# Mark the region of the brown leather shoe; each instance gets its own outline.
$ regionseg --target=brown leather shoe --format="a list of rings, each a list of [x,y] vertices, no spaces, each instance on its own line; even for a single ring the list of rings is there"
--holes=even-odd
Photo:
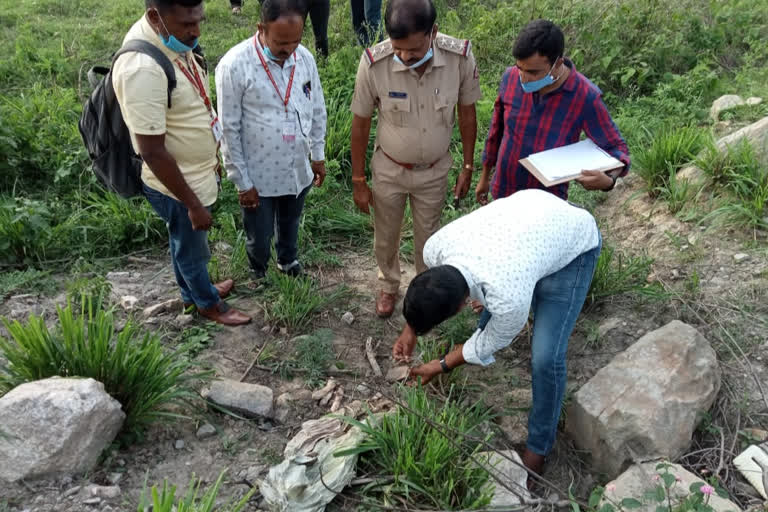
[[[202,316],[222,325],[233,326],[243,325],[248,323],[252,320],[250,317],[239,311],[230,307],[226,302],[221,301],[215,306],[208,309],[204,309],[198,308],[198,313]]]
[[[376,311],[377,315],[381,318],[386,318],[390,317],[393,313],[395,305],[397,298],[396,294],[393,294],[382,291],[380,291],[376,301]]]
[[[538,476],[543,472],[543,469],[546,458],[526,448],[522,456],[522,461],[526,468]],[[531,490],[536,480],[529,475],[527,479],[527,484],[528,490]]]
[[[231,292],[234,287],[235,282],[231,279],[228,279],[213,285],[216,289],[218,293],[220,299],[226,298]],[[184,303],[183,306],[185,310],[196,305],[193,303]]]

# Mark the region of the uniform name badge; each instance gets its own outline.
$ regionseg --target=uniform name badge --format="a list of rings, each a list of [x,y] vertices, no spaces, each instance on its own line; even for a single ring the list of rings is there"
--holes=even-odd
[[[295,140],[295,133],[296,135],[295,126],[295,121],[293,115],[287,114],[284,119],[282,125],[282,138],[285,143],[293,143]]]
[[[212,120],[210,124],[213,135],[216,143],[219,143],[223,137],[223,129],[220,121],[217,115]]]

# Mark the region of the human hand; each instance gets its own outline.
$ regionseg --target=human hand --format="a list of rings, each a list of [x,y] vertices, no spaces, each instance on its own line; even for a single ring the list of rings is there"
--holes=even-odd
[[[313,173],[314,177],[313,185],[317,187],[323,186],[322,185],[326,176],[325,161],[311,161],[311,169]]]
[[[613,183],[613,179],[605,173],[601,171],[589,170],[582,170],[581,175],[577,180],[586,190],[604,190],[610,188]]]
[[[417,338],[410,329],[409,327],[406,327],[396,341],[393,347],[392,354],[394,360],[407,363],[411,361],[411,356],[417,342]]]
[[[472,178],[472,169],[463,169],[457,178],[456,184],[454,190],[454,197],[456,200],[463,199],[468,193]]]
[[[200,231],[200,230],[205,231],[209,230],[212,224],[212,217],[209,210],[200,204],[188,210],[188,216],[191,222],[193,229]]]
[[[442,373],[442,369],[438,360],[434,360],[417,367],[410,369],[407,385],[414,386],[418,384],[420,379],[421,385],[426,385],[438,374]]]
[[[477,184],[475,192],[475,196],[478,203],[483,206],[488,204],[488,195],[490,186],[489,183],[489,179],[484,173],[480,178]]]
[[[257,190],[254,186],[250,189],[245,191],[239,191],[238,196],[239,204],[245,208],[258,208],[259,204],[259,195]]]
[[[353,199],[355,204],[360,211],[367,214],[371,213],[369,207],[374,205],[373,195],[371,190],[366,182],[353,182]]]

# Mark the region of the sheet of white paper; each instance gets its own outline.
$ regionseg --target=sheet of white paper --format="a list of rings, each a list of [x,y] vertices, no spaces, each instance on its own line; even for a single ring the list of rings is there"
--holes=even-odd
[[[599,148],[591,139],[588,138],[579,142],[565,146],[533,154],[526,158],[548,179],[552,181],[578,174],[583,170],[590,170],[621,165],[620,161],[609,155]]]

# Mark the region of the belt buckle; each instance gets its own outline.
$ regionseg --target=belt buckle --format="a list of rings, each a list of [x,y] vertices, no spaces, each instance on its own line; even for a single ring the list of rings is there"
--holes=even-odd
[[[432,166],[429,164],[425,164],[421,163],[423,164],[412,164],[412,170],[416,171],[423,170],[430,168]]]

